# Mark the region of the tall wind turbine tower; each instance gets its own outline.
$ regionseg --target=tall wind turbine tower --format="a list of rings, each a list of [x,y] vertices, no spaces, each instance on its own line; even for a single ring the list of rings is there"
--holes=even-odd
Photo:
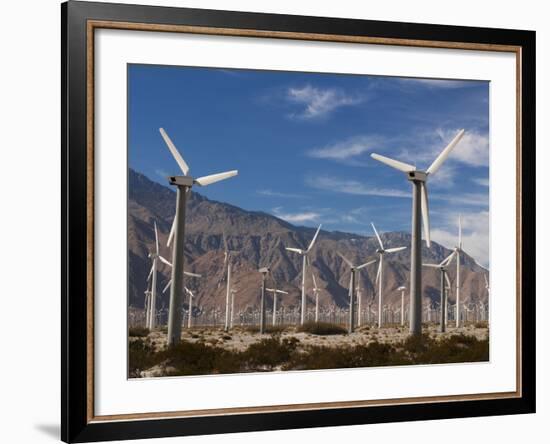
[[[273,295],[273,309],[272,314],[273,312],[272,321],[272,325],[274,326],[276,325],[276,321],[277,301],[277,295],[280,294],[288,294],[288,292],[274,288],[266,288],[266,291],[271,292]]]
[[[423,221],[426,244],[430,248],[430,236],[427,181],[429,176],[437,171],[463,136],[464,131],[462,128],[426,171],[417,170],[415,166],[377,154],[370,154],[375,159],[405,173],[407,178],[412,183],[412,216],[411,251],[410,307],[410,333],[414,335],[420,335],[422,330],[422,303],[421,237],[421,216]]]
[[[226,297],[225,323],[224,330],[228,331],[231,326],[231,296],[232,292],[231,287],[232,256],[233,250],[229,250],[226,236],[224,231],[223,233],[224,251],[224,264],[227,268]]]
[[[303,250],[303,249],[288,247],[284,248],[287,250],[302,255],[302,273],[301,296],[301,325],[305,324],[306,310],[306,290],[305,285],[307,266],[307,256],[313,247],[322,225],[319,226],[314,236],[307,249]]]
[[[446,290],[447,285],[450,289],[451,284],[447,274],[448,266],[457,252],[453,251],[452,253],[439,264],[422,264],[426,267],[435,268],[440,270],[440,332],[445,332],[446,328],[446,323],[447,317],[446,310],[447,302],[446,297],[447,293]]]
[[[462,251],[462,232],[461,217],[459,214],[458,223],[458,241],[457,245],[454,250],[456,254],[456,294],[455,313],[456,319],[455,317],[456,328],[460,327],[460,273],[460,254]]]
[[[354,324],[355,296],[356,272],[367,266],[376,262],[376,260],[372,260],[362,264],[358,266],[356,266],[347,258],[341,253],[337,252],[337,253],[342,259],[350,268],[351,274],[350,274],[349,297],[349,317],[348,332],[353,334],[354,328]]]
[[[379,244],[379,248],[375,251],[379,254],[379,264],[377,273],[376,277],[376,281],[379,287],[378,290],[378,328],[382,327],[383,322],[382,317],[382,312],[383,296],[382,292],[383,288],[383,261],[385,253],[393,253],[401,251],[406,249],[406,246],[385,249],[383,245],[382,241],[373,223],[371,223],[372,226]]]
[[[168,334],[167,341],[169,347],[180,342],[181,338],[182,310],[181,311],[182,299],[184,264],[185,211],[187,195],[193,185],[206,186],[214,183],[237,175],[238,171],[236,170],[195,178],[188,176],[189,167],[163,128],[159,128],[160,133],[172,155],[183,173],[181,176],[173,176],[169,177],[170,184],[177,187],[176,206],[176,212],[174,220],[173,249],[172,266],[172,283],[170,295],[170,300],[168,322]]]

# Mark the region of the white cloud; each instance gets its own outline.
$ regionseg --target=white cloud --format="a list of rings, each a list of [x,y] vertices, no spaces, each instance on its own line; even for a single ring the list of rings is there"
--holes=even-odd
[[[343,162],[348,161],[356,162],[356,158],[376,147],[376,138],[368,136],[357,136],[329,145],[307,151],[307,155],[314,158],[325,159],[329,159]]]
[[[405,78],[400,80],[401,83],[407,85],[407,84],[419,86],[431,89],[448,89],[467,88],[480,85],[480,82],[476,81],[453,80],[441,79],[433,79],[425,78],[427,79],[413,78]]]
[[[455,194],[457,195],[451,193],[447,194],[443,194],[429,193],[429,199],[435,199],[439,200],[448,201],[455,205],[460,204],[474,206],[489,207],[489,193],[469,193]]]
[[[282,207],[277,207],[273,209],[274,215],[279,218],[291,223],[301,223],[306,222],[317,221],[321,215],[320,213],[312,211],[308,211],[295,213],[282,212]]]
[[[313,119],[323,117],[340,107],[356,105],[364,101],[364,97],[349,95],[338,89],[333,88],[325,89],[316,88],[309,85],[299,88],[289,88],[287,91],[287,99],[292,102],[305,106],[301,112],[294,114],[291,116],[306,119]]]
[[[475,183],[481,186],[489,187],[490,184],[489,179],[490,178],[472,178],[471,180]]]
[[[379,188],[353,180],[342,179],[326,176],[308,176],[306,179],[306,184],[313,188],[354,195],[361,195],[382,196],[391,197],[410,198],[412,193],[396,189]]]
[[[466,131],[462,138],[453,150],[449,158],[459,161],[471,166],[489,166],[489,139],[488,134],[484,134],[474,131]],[[441,140],[442,144],[439,149],[440,152],[447,143],[451,141],[458,131],[459,130],[444,130],[440,129],[436,131]]]
[[[305,198],[308,197],[301,194],[287,193],[282,192],[274,191],[270,189],[261,189],[256,192],[256,193],[263,196],[270,197],[274,197],[287,198],[296,199]]]
[[[490,245],[489,220],[489,211],[479,211],[481,212],[462,213],[462,234],[463,250],[483,266],[489,267]],[[448,213],[442,224],[442,228],[431,230],[431,239],[443,245],[448,248],[453,248],[458,243],[458,213]]]

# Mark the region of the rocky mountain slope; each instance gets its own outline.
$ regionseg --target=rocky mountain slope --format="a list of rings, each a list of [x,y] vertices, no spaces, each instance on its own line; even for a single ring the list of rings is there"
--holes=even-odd
[[[225,231],[230,249],[234,250],[232,280],[236,291],[235,308],[253,307],[259,304],[260,275],[256,270],[263,265],[272,268],[271,285],[290,292],[279,300],[288,307],[297,306],[300,300],[301,262],[299,255],[286,251],[285,247],[306,248],[316,229],[295,226],[266,213],[246,211],[232,205],[209,200],[193,190],[187,204],[185,259],[187,270],[202,274],[204,278],[186,278],[185,284],[196,291],[196,305],[206,308],[223,307],[225,303],[225,282],[223,244],[223,231]],[[129,273],[128,300],[131,307],[143,307],[146,280],[151,264],[148,254],[154,247],[154,221],[158,226],[162,255],[171,261],[172,255],[166,244],[175,209],[175,191],[152,181],[136,171],[129,170],[128,235],[128,267]],[[376,238],[347,233],[322,231],[310,255],[311,266],[306,279],[307,288],[312,289],[311,271],[315,273],[318,286],[322,288],[320,295],[321,304],[335,304],[345,308],[348,304],[349,268],[336,253],[340,252],[357,264],[376,258]],[[397,303],[401,295],[395,290],[402,285],[409,286],[410,248],[403,251],[386,255],[384,263],[384,286],[383,291],[385,303]],[[467,255],[463,253],[461,271],[462,297],[465,302],[486,301],[488,297],[483,276],[486,271]],[[439,270],[423,268],[423,298],[439,301]],[[364,302],[373,297],[377,262],[360,272],[359,283],[363,290]],[[423,261],[437,264],[452,251],[432,241],[430,250],[423,246]],[[381,233],[385,247],[410,246],[410,234],[399,232]],[[158,281],[159,294],[170,278],[170,268],[160,263]],[[454,301],[455,266],[453,261],[449,274],[453,287],[449,300]],[[169,292],[159,295],[159,307],[168,306]],[[313,304],[313,294],[309,291],[308,300]]]

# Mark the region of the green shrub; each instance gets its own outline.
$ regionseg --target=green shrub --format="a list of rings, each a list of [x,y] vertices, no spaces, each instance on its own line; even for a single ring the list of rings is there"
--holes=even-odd
[[[140,371],[145,370],[157,364],[159,362],[156,358],[154,350],[152,346],[142,339],[129,342],[128,358],[129,366],[129,377],[140,377]]]
[[[296,331],[308,333],[316,335],[333,335],[346,334],[347,330],[339,325],[330,323],[320,322],[308,322],[299,327]]]
[[[132,337],[147,337],[149,333],[150,332],[148,328],[142,327],[130,327],[129,330],[129,336]]]

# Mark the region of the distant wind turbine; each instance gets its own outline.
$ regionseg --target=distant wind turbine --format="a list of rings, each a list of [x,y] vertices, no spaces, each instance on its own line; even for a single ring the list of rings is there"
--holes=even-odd
[[[183,173],[181,176],[173,176],[169,177],[170,184],[177,187],[176,206],[176,213],[174,219],[173,239],[174,243],[172,261],[173,265],[172,270],[172,280],[173,284],[171,288],[168,325],[168,335],[167,342],[169,346],[179,343],[181,339],[181,334],[182,314],[181,309],[184,266],[185,211],[187,195],[193,185],[206,186],[237,175],[238,171],[234,170],[216,174],[195,178],[188,176],[189,167],[163,128],[159,128],[160,133],[172,155]]]
[[[307,266],[307,256],[313,247],[322,225],[319,226],[314,236],[307,249],[303,250],[303,249],[288,247],[284,248],[287,250],[301,255],[303,264],[302,267],[302,273],[301,296],[301,325],[305,324],[306,308],[306,292],[305,285]]]
[[[385,253],[392,253],[401,251],[406,249],[408,247],[398,247],[385,249],[383,245],[382,241],[373,223],[371,223],[375,234],[379,244],[379,248],[375,251],[379,254],[379,264],[375,282],[378,283],[379,288],[378,289],[378,328],[382,327],[382,312],[383,296],[382,292],[383,286],[383,261]]]
[[[406,287],[405,286],[401,286],[397,288],[398,289],[396,290],[401,292],[401,326],[404,326],[404,296],[406,289]]]
[[[159,243],[158,232],[156,222],[154,222],[155,244],[155,250],[149,253],[148,257],[152,259],[152,266],[149,274],[147,280],[148,281],[152,279],[151,294],[149,308],[149,316],[148,323],[147,327],[154,330],[156,322],[156,307],[157,285],[157,280],[158,260],[166,264],[170,264],[165,258],[160,255],[159,248]]]
[[[271,292],[273,295],[273,308],[272,325],[274,326],[276,325],[276,321],[277,301],[277,295],[280,294],[288,294],[288,292],[274,288],[266,288],[266,291]]]
[[[410,333],[414,335],[420,335],[422,330],[422,306],[421,237],[421,215],[423,220],[426,244],[430,248],[430,234],[428,200],[428,193],[426,185],[429,176],[437,171],[463,136],[464,131],[462,128],[426,171],[417,170],[415,166],[374,153],[370,155],[375,159],[405,173],[407,178],[413,184],[412,215],[411,252],[410,304],[409,309],[411,314],[410,319]]]
[[[224,263],[227,267],[226,297],[225,323],[224,330],[228,331],[231,325],[230,313],[231,287],[232,255],[236,251],[230,250],[229,251],[226,235],[224,230],[223,234],[224,252]]]
[[[462,249],[462,230],[461,217],[459,214],[458,223],[458,240],[457,245],[454,250],[456,254],[455,253],[456,263],[456,289],[455,318],[456,316],[455,322],[456,328],[460,328],[460,291],[461,287],[460,278],[460,254],[463,250]]]
[[[362,264],[358,266],[356,266],[347,258],[341,253],[337,252],[337,253],[342,259],[350,268],[351,274],[350,274],[349,297],[349,320],[348,329],[349,333],[353,333],[354,329],[354,320],[355,290],[355,286],[356,278],[355,273],[365,267],[376,262],[376,260],[372,260]]]
[[[263,267],[258,270],[262,275],[261,295],[260,304],[260,334],[265,334],[265,301],[266,281],[267,275],[271,270],[267,267]]]
[[[445,332],[446,322],[446,286],[451,287],[451,284],[447,274],[447,268],[452,260],[456,253],[454,250],[449,256],[444,259],[441,263],[437,264],[423,264],[423,266],[433,268],[440,270],[440,311],[441,309],[440,318],[440,332]]]
[[[312,274],[313,286],[313,290],[315,298],[315,323],[319,322],[319,293],[320,289],[317,287],[316,280],[313,272]]]

